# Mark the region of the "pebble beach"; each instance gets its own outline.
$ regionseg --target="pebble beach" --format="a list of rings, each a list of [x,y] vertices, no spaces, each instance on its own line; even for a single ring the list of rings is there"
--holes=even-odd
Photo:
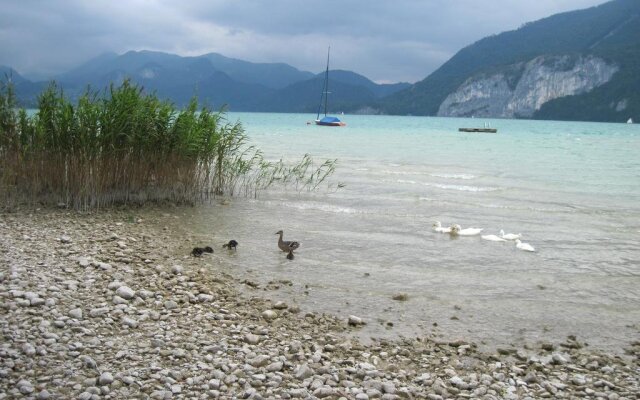
[[[374,323],[367,315],[336,315],[303,309],[279,292],[285,287],[300,285],[296,278],[260,283],[218,269],[214,256],[191,257],[191,248],[203,244],[186,229],[178,231],[162,223],[173,211],[159,208],[140,216],[135,210],[114,210],[83,214],[60,209],[31,209],[0,213],[0,399],[236,399],[316,399],[516,399],[569,398],[640,399],[640,340],[631,337],[627,347],[608,354],[589,347],[577,336],[569,336],[561,344],[540,339],[537,343],[508,344],[487,351],[468,338],[424,336],[362,340],[357,335],[365,324]],[[216,254],[223,252],[222,243],[212,243]]]

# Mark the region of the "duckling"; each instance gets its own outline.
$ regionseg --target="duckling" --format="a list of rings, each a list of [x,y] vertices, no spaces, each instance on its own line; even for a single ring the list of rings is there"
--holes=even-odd
[[[290,250],[286,257],[289,260],[293,260],[294,258],[293,250]]]
[[[480,237],[484,240],[498,242],[506,242],[507,240],[495,235],[483,235]]]
[[[519,239],[523,236],[520,234],[515,234],[511,233],[505,234],[504,230],[501,229],[500,231],[500,235],[503,239],[508,240],[514,240]]]
[[[213,248],[209,246],[207,246],[202,249],[204,251],[202,252],[212,253],[214,252]]]
[[[531,252],[535,252],[535,248],[531,245],[530,244],[521,242],[520,239],[516,239],[515,242],[516,243],[516,247],[521,250]]]
[[[236,240],[230,240],[228,243],[223,245],[223,248],[226,248],[236,250],[238,243]]]
[[[204,249],[199,247],[195,247],[191,252],[191,255],[195,257],[199,257],[203,254],[204,250]]]
[[[278,246],[282,251],[287,252],[291,252],[294,250],[298,249],[300,245],[300,243],[296,241],[283,241],[283,231],[281,230],[275,233],[279,235]]]
[[[470,236],[479,235],[483,230],[483,228],[468,228],[462,229],[460,225],[456,224],[451,227],[451,232],[449,233],[453,236]]]
[[[442,227],[441,222],[439,221],[435,221],[432,226],[434,231],[440,233],[451,233],[451,227]]]

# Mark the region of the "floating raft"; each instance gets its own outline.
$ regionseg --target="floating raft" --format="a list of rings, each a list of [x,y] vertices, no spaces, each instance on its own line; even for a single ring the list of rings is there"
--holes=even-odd
[[[464,132],[483,133],[497,133],[497,129],[493,128],[459,128],[459,132]]]

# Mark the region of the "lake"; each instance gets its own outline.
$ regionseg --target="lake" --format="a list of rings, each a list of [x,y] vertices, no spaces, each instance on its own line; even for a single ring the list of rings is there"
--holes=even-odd
[[[308,152],[319,165],[324,159],[338,159],[337,172],[318,191],[310,192],[278,187],[259,194],[258,198],[233,198],[227,205],[217,202],[192,209],[183,221],[204,239],[220,244],[234,237],[240,244],[235,254],[215,250],[223,270],[264,283],[273,280],[292,280],[293,286],[271,294],[300,305],[304,309],[359,316],[368,321],[362,335],[397,337],[427,335],[482,341],[489,345],[545,340],[559,341],[571,334],[599,349],[620,349],[640,336],[640,125],[545,121],[461,119],[427,117],[343,116],[348,125],[339,129],[305,124],[315,116],[294,114],[230,113],[228,118],[241,120],[252,142],[271,160],[296,161]],[[432,231],[433,221],[484,229],[483,234],[522,233],[522,240],[537,248],[533,253],[518,250],[513,242],[489,242],[478,237],[454,237]],[[285,240],[298,240],[302,245],[291,262],[277,249],[275,232],[283,228]],[[482,127],[486,124],[498,129],[498,133],[458,133],[459,127]],[[408,301],[392,300],[393,294],[407,293]]]

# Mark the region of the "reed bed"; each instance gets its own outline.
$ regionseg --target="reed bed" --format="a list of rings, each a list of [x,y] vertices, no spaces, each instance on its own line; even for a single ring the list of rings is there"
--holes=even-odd
[[[327,160],[316,168],[308,154],[296,165],[266,161],[259,150],[250,145],[241,123],[228,121],[224,111],[212,111],[199,105],[195,98],[184,110],[177,110],[171,103],[159,100],[154,94],[145,94],[140,87],[125,81],[119,86],[113,85],[100,96],[89,90],[74,105],[65,97],[62,90],[53,83],[39,96],[37,113],[30,117],[24,109],[17,109],[11,84],[0,87],[0,198],[5,206],[25,202],[64,206],[80,210],[93,209],[123,204],[144,204],[150,202],[195,203],[223,195],[256,196],[258,192],[275,184],[292,185],[298,190],[315,190],[335,169],[335,160]]]

